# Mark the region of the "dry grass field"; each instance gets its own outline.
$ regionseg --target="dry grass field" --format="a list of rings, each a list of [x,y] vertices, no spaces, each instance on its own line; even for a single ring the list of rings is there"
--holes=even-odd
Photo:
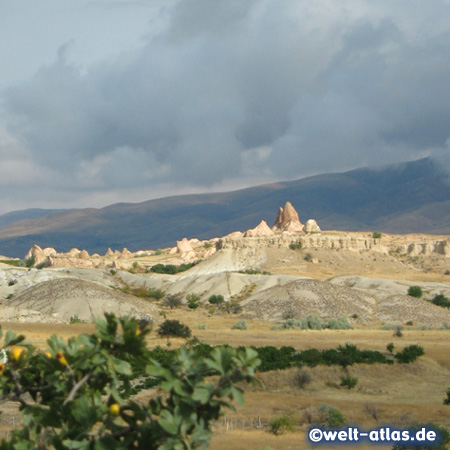
[[[292,346],[297,349],[318,348],[333,348],[341,344],[352,343],[363,349],[374,349],[385,351],[387,343],[394,342],[397,351],[410,344],[418,344],[424,347],[426,354],[415,363],[407,365],[355,365],[348,369],[349,375],[358,377],[359,383],[354,390],[339,387],[340,379],[344,372],[342,368],[321,366],[303,369],[312,381],[302,388],[297,381],[298,369],[262,373],[258,375],[264,386],[246,386],[245,405],[237,408],[236,412],[229,411],[225,419],[217,424],[211,446],[213,450],[237,449],[248,450],[265,449],[267,445],[275,449],[308,449],[305,432],[320,406],[326,404],[338,409],[350,423],[372,428],[388,423],[404,426],[417,422],[432,421],[450,428],[450,407],[443,405],[446,390],[450,385],[450,330],[417,330],[405,328],[403,338],[393,337],[393,331],[368,328],[335,331],[271,330],[272,323],[260,321],[249,321],[249,330],[232,330],[231,325],[239,318],[233,315],[209,314],[203,309],[195,311],[176,309],[165,311],[167,318],[180,320],[189,325],[199,339],[210,344],[251,345]],[[72,335],[93,331],[93,324],[21,324],[3,323],[3,330],[11,329],[26,335],[31,342],[42,350],[46,347],[46,339],[54,333],[66,338]],[[285,414],[292,414],[296,425],[294,431],[275,436],[266,430],[270,419]],[[13,413],[14,407],[2,405],[4,415],[0,422],[0,431],[6,432],[18,420]],[[167,340],[158,338],[154,331],[148,339],[149,348],[158,345],[167,347]],[[171,349],[185,342],[180,339],[171,339]],[[200,323],[207,327],[203,330],[196,327]],[[372,448],[366,445],[352,448]]]

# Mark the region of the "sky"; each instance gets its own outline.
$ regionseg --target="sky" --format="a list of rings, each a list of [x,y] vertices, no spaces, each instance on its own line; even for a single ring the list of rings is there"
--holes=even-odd
[[[77,0],[0,0],[0,213],[29,208],[102,207],[115,202],[135,202],[178,194],[231,190],[262,183],[301,178],[310,175],[413,160],[429,156],[449,165],[450,143],[450,0]]]

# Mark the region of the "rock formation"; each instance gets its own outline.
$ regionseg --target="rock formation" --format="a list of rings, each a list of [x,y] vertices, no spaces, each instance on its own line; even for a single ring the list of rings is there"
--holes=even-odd
[[[191,243],[188,241],[186,237],[181,240],[182,241],[177,241],[177,252],[181,254],[182,254],[194,251],[193,250]]]
[[[290,202],[286,202],[284,209],[280,207],[276,220],[272,229],[275,232],[294,232],[298,233],[303,231],[303,224],[300,222],[298,214],[295,209]]]
[[[321,231],[321,230],[316,221],[317,220],[311,219],[310,219],[305,223],[304,230],[305,232],[309,234],[314,233],[320,233]]]
[[[88,260],[89,258],[89,253],[85,250],[83,250],[79,253],[78,258],[85,260]]]
[[[109,257],[114,255],[114,253],[111,249],[109,246],[105,254],[105,257]]]
[[[258,226],[252,229],[247,230],[244,234],[244,237],[252,237],[269,236],[274,234],[273,232],[265,221],[263,219]]]

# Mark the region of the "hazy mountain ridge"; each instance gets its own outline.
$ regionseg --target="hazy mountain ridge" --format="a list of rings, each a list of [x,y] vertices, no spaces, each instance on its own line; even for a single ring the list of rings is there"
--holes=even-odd
[[[288,200],[295,206],[303,222],[310,218],[315,218],[323,229],[351,230],[355,231],[372,229],[393,233],[420,232],[434,234],[450,234],[450,187],[447,176],[429,158],[382,169],[359,169],[344,173],[318,175],[294,181],[282,182],[223,193],[177,196],[137,203],[119,203],[99,209],[78,209],[61,212],[44,217],[21,220],[0,228],[0,253],[15,256],[23,256],[35,242],[42,247],[52,246],[61,251],[67,251],[72,247],[84,248],[91,252],[104,253],[108,247],[120,249],[124,247],[134,250],[173,246],[176,240],[184,236],[204,239],[254,227],[264,218],[271,226],[275,220],[274,211]]]

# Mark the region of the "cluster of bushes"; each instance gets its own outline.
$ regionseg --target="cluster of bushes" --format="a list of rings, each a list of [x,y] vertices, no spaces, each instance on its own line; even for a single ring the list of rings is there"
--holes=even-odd
[[[23,260],[19,259],[11,260],[0,260],[1,263],[7,264],[16,267],[33,267],[36,262],[36,257],[32,256],[28,258]]]
[[[319,316],[313,315],[309,315],[305,318],[296,319],[291,318],[284,321],[281,325],[272,327],[272,329],[276,329],[280,330],[285,329],[320,330],[327,329],[331,329],[335,330],[340,329],[353,329],[353,327],[348,321],[346,317],[334,318],[330,319],[328,322],[324,322]]]
[[[177,266],[178,265],[167,264],[169,265],[161,264],[157,264],[151,267],[150,271],[155,273],[170,274],[175,274],[189,270],[191,268],[200,262],[201,261],[193,261],[195,262],[182,264]]]
[[[435,295],[431,302],[436,305],[439,306],[447,308],[450,308],[450,299],[446,297],[442,294],[438,294],[440,295]]]
[[[241,274],[254,275],[259,275],[257,274],[266,275],[271,275],[271,272],[267,271],[263,271],[252,269],[246,269],[244,270],[240,270],[237,272]]]
[[[299,241],[295,242],[293,242],[289,244],[289,248],[292,250],[297,250],[302,248],[302,243]]]
[[[147,288],[143,286],[137,288],[133,288],[127,285],[127,286],[120,288],[120,292],[121,291],[127,294],[146,299],[151,299],[160,300],[166,295],[165,292],[160,289],[152,288]]]

